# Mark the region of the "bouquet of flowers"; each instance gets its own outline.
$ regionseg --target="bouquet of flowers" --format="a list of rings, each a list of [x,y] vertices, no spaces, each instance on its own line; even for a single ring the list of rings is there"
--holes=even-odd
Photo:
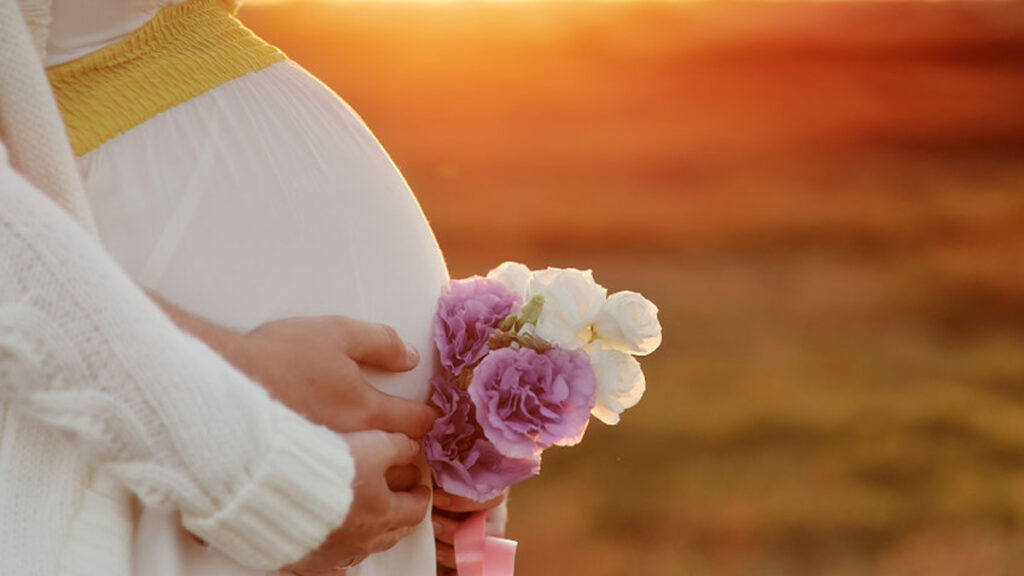
[[[424,439],[424,450],[438,485],[447,492],[480,501],[492,499],[509,486],[539,473],[542,451],[552,445],[568,446],[580,443],[592,415],[607,424],[617,424],[621,413],[637,403],[645,390],[644,374],[634,356],[652,353],[662,342],[656,306],[638,293],[625,291],[607,296],[607,290],[595,282],[590,271],[550,268],[533,272],[520,263],[505,262],[484,276],[452,281],[443,289],[432,330],[443,370],[432,382],[432,402],[444,412]]]

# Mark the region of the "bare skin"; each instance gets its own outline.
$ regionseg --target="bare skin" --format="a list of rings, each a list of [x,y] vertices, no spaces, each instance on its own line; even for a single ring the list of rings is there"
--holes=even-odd
[[[427,487],[419,484],[408,490],[393,490],[384,479],[385,470],[410,463],[418,456],[420,444],[401,434],[371,430],[345,434],[346,439],[358,464],[356,469],[357,475],[353,484],[355,495],[348,515],[342,526],[330,535],[320,547],[298,563],[285,568],[287,572],[300,576],[336,576],[340,569],[356,564],[372,553],[387,549],[410,534],[426,513],[431,494]]]
[[[403,342],[393,328],[340,316],[328,316],[289,318],[264,324],[247,333],[235,332],[184,311],[157,296],[150,295],[179,327],[202,340],[238,369],[259,383],[274,397],[309,420],[341,433],[365,430],[379,430],[402,433],[412,438],[422,438],[437,417],[437,410],[423,403],[389,395],[370,386],[362,376],[359,366],[370,366],[393,372],[409,371],[419,363],[419,352]]]
[[[287,570],[299,576],[337,575],[340,567],[354,565],[370,554],[386,550],[413,531],[428,512],[431,489],[421,484],[420,473],[414,462],[420,451],[419,439],[428,431],[438,413],[424,403],[391,396],[371,387],[363,377],[359,366],[370,366],[394,372],[411,370],[419,362],[419,354],[389,327],[338,316],[292,318],[266,323],[247,333],[235,332],[190,314],[151,293],[152,297],[180,328],[198,337],[241,371],[261,384],[273,397],[310,420],[343,434],[356,464],[353,502],[344,523],[316,550]]]
[[[412,370],[419,361],[419,352],[404,343],[391,327],[338,316],[292,318],[266,323],[247,333],[235,332],[193,315],[150,293],[152,297],[179,327],[202,340],[245,374],[262,384],[273,397],[310,420],[341,433],[375,430],[402,434],[413,439],[421,439],[438,415],[436,409],[421,403],[388,395],[370,386],[361,375],[360,366],[370,366],[394,372]],[[452,546],[455,528],[472,512],[489,510],[502,503],[504,496],[482,504],[435,489],[434,495],[434,521],[438,563],[452,574],[455,566]],[[388,510],[382,500],[404,501],[407,506],[418,506],[419,502],[396,497],[401,493],[420,494],[421,490],[419,469],[410,461],[396,462],[379,470],[389,491],[375,490],[366,494],[379,499],[362,507],[367,510]],[[410,524],[389,527],[362,547],[353,540],[352,548],[364,555],[389,548],[412,530],[425,514],[425,510],[417,516],[395,515],[396,519],[410,520]],[[333,535],[325,545],[338,553],[346,547]],[[328,567],[333,573],[359,555],[349,552],[353,557]],[[318,574],[306,565],[301,570],[294,568],[293,573],[311,576]],[[352,448],[354,459],[360,464],[362,456],[357,448]],[[347,538],[359,540],[360,534],[350,532]],[[318,558],[325,567],[323,559],[331,556],[326,552]],[[349,517],[359,513],[354,505]],[[379,455],[386,459],[388,452]]]
[[[434,528],[437,562],[439,566],[438,575],[447,576],[456,574],[456,568],[454,550],[454,535],[461,523],[473,513],[490,510],[500,505],[506,498],[505,494],[483,503],[448,493],[439,488],[434,488],[432,520]]]

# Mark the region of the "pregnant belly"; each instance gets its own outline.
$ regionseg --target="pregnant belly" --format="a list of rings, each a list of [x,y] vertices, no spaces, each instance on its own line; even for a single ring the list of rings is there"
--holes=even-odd
[[[428,360],[431,356],[430,324],[440,289],[448,277],[444,262],[429,226],[406,183],[365,125],[341,100],[291,62],[284,62],[235,80],[153,118],[79,159],[104,244],[139,282],[192,313],[244,331],[268,321],[290,316],[336,314],[390,324]],[[372,382],[388,393],[425,400],[433,364],[429,360],[410,373],[394,375],[368,374]]]
[[[141,283],[186,310],[226,326],[245,331],[270,320],[291,316],[337,314],[392,325],[425,358],[414,371],[397,374],[366,373],[368,381],[389,394],[425,401],[434,366],[429,329],[438,296],[448,274],[429,225],[403,178],[356,114],[324,86],[290,62],[282,62],[234,80],[155,117],[80,157],[80,165],[102,240],[118,261]],[[136,534],[135,559],[153,576],[250,574],[224,559],[200,550],[180,535],[176,518],[145,509]],[[386,552],[372,555],[348,576],[434,576],[433,532],[428,515],[410,536]],[[151,526],[152,538],[143,538],[143,526]]]

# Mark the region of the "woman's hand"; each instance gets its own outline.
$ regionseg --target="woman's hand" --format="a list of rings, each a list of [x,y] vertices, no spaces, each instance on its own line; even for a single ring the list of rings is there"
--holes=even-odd
[[[419,443],[403,435],[376,431],[363,431],[344,435],[356,464],[356,476],[353,482],[354,498],[345,522],[316,550],[300,562],[285,568],[285,572],[305,576],[337,576],[339,570],[359,563],[370,554],[386,550],[413,531],[416,525],[424,518],[429,504],[430,488],[417,483],[399,488],[389,487],[386,477],[390,470],[398,470],[410,466],[419,453]]]
[[[482,503],[466,498],[450,494],[439,488],[434,488],[432,519],[434,528],[436,552],[440,575],[455,574],[454,534],[463,521],[471,515],[477,512],[494,510],[506,500],[506,494]],[[495,527],[488,521],[488,530],[490,536],[502,536],[504,531],[504,521],[499,527]]]
[[[422,403],[388,395],[367,384],[359,366],[371,366],[390,371],[409,371],[419,363],[418,353],[387,326],[337,316],[301,317],[269,322],[243,335],[187,313],[153,294],[149,294],[182,329],[199,338],[288,407],[312,421],[344,434],[356,467],[353,502],[343,525],[305,559],[287,568],[286,572],[307,576],[344,574],[340,569],[357,563],[370,554],[388,549],[413,531],[427,512],[431,489],[421,484],[421,473],[415,462],[421,448],[418,440],[428,431],[437,415],[436,409]]]
[[[418,364],[419,356],[415,349],[404,343],[392,327],[337,316],[291,318],[267,323],[240,337],[222,352],[230,362],[265,387],[272,396],[310,420],[342,433],[363,430],[378,430],[401,433],[413,438],[421,438],[429,429],[437,415],[436,410],[423,403],[388,395],[369,385],[361,373],[360,366],[370,366],[393,372],[409,371]]]
[[[308,419],[341,433],[372,429],[401,433],[413,438],[421,438],[429,429],[437,415],[435,409],[421,403],[388,395],[370,386],[362,376],[360,366],[371,366],[392,372],[409,371],[417,365],[420,356],[413,348],[406,345],[391,327],[338,316],[303,317],[285,319],[264,324],[245,334],[232,331],[184,311],[150,292],[150,297],[160,305],[179,327],[202,340],[245,374],[258,382],[274,397]]]

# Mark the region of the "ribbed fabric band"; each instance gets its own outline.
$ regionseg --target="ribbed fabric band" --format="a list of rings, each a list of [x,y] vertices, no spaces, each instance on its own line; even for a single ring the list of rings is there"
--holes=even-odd
[[[346,444],[339,436],[325,428],[311,425],[300,417],[281,407],[276,407],[277,440],[262,469],[256,471],[254,480],[223,509],[212,516],[201,518],[188,515],[183,516],[183,525],[195,534],[244,564],[255,568],[267,570],[296,562],[322,543],[326,534],[340,526],[345,518],[353,498],[352,481],[356,472]]]
[[[60,560],[58,576],[92,576],[99,573],[108,576],[131,575],[131,542],[133,529],[132,516],[132,501],[129,492],[115,480],[101,473],[94,476],[82,499]]]
[[[218,0],[191,0],[164,8],[149,22],[124,40],[87,56],[50,69],[48,75],[75,154],[80,156],[103,143],[160,113],[231,80],[285,59],[285,55],[256,36],[230,14],[235,4]]]

